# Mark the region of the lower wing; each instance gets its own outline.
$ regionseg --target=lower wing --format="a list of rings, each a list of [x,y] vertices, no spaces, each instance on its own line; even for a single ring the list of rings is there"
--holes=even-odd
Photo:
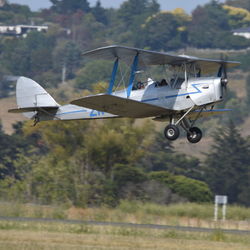
[[[175,111],[163,108],[158,106],[140,102],[130,99],[120,97],[106,94],[100,94],[102,95],[97,95],[85,97],[73,101],[70,103],[80,106],[96,110],[113,114],[124,117],[139,118],[153,117],[154,116],[164,115],[166,116],[171,114]]]

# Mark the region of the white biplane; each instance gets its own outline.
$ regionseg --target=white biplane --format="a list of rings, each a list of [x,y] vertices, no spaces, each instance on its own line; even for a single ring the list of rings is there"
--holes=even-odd
[[[35,124],[40,121],[55,120],[98,119],[121,117],[140,118],[152,117],[156,121],[169,122],[164,131],[166,139],[175,140],[180,136],[179,127],[182,127],[186,132],[188,141],[192,143],[198,143],[202,137],[202,131],[194,125],[198,118],[223,113],[229,111],[225,109],[214,109],[215,104],[222,101],[225,88],[228,82],[227,75],[227,68],[237,66],[239,62],[198,58],[184,55],[180,56],[115,45],[96,49],[82,54],[84,57],[90,59],[101,59],[114,61],[114,64],[108,89],[105,93],[83,97],[72,101],[71,104],[64,105],[60,105],[37,83],[29,78],[21,77],[18,79],[16,89],[16,97],[18,108],[9,110],[9,112],[16,113],[24,113],[25,116],[34,120]],[[145,68],[153,65],[166,66],[170,69],[169,73],[161,79],[156,79],[148,78],[143,82],[137,80],[138,77]],[[131,65],[130,74],[128,78],[128,82],[123,90],[114,90],[116,80],[120,62]]]

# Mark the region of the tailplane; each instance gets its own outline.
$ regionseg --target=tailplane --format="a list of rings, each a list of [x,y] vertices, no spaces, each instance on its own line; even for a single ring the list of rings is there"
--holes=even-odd
[[[38,111],[44,111],[57,110],[60,106],[50,95],[48,92],[37,83],[31,79],[24,77],[20,77],[17,82],[16,89],[16,99],[18,108],[9,110],[9,112],[14,113],[23,113],[26,117],[31,118],[35,116]]]

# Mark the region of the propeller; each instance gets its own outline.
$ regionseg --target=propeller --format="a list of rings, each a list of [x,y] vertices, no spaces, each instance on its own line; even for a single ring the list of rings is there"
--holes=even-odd
[[[227,92],[228,77],[227,74],[227,61],[228,57],[226,55],[222,54],[221,55],[220,61],[221,59],[221,65],[218,72],[218,77],[221,77],[221,79],[222,93],[225,89],[226,94]]]

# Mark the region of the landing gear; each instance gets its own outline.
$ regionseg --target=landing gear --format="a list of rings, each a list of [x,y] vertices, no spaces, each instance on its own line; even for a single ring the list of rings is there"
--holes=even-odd
[[[187,132],[187,140],[191,143],[197,143],[201,140],[202,136],[202,132],[199,128],[195,127],[191,127],[189,130],[189,132]]]
[[[192,107],[184,113],[179,119],[177,122],[174,122],[174,118],[172,115],[170,118],[170,124],[165,128],[164,133],[165,137],[169,140],[173,141],[177,139],[179,137],[180,133],[178,126],[179,125],[186,131],[187,135],[187,140],[191,143],[197,143],[201,140],[202,136],[202,132],[199,128],[195,127],[194,128],[194,124],[199,117],[203,109],[203,107],[197,115],[195,119],[192,121],[186,116],[192,111],[193,107]]]
[[[173,141],[177,139],[179,137],[180,131],[179,133],[179,129],[176,125],[172,124],[170,124],[165,128],[164,133],[165,137],[169,140]]]

